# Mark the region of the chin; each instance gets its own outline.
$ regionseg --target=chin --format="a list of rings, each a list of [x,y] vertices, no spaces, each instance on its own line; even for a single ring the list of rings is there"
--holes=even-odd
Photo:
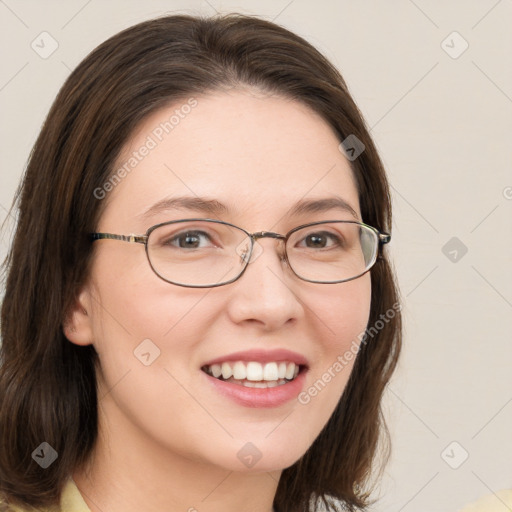
[[[299,446],[295,443],[277,442],[262,441],[260,443],[247,441],[240,444],[240,448],[237,447],[232,453],[233,455],[224,461],[225,468],[234,471],[244,473],[253,473],[281,471],[291,466],[295,463],[302,457],[309,447],[309,445]]]

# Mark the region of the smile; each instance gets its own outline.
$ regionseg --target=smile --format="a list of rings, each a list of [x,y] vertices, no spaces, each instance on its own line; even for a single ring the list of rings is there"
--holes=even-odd
[[[294,380],[300,372],[300,366],[292,362],[286,361],[261,363],[253,361],[249,362],[239,361],[234,362],[225,362],[203,366],[202,370],[209,375],[217,379],[242,386],[254,388],[267,388],[281,386]]]

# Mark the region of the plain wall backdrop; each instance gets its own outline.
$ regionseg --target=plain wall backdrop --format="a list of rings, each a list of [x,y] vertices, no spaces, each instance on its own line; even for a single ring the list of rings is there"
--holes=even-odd
[[[400,0],[380,1],[234,0],[175,1],[95,0],[0,0],[1,31],[0,106],[1,112],[0,223],[5,219],[39,129],[58,91],[72,69],[98,44],[128,26],[167,13],[211,14],[233,12],[255,14],[291,29],[311,42],[339,68],[364,115],[385,164],[392,187],[394,211],[393,239],[389,247],[397,272],[404,303],[405,329],[404,348],[399,367],[386,393],[385,409],[392,436],[393,454],[380,488],[381,498],[374,510],[385,512],[452,512],[484,495],[512,487],[512,103],[512,2],[508,0],[454,1]],[[9,218],[1,240],[0,257],[5,257],[13,221]],[[496,512],[510,510],[495,496]]]

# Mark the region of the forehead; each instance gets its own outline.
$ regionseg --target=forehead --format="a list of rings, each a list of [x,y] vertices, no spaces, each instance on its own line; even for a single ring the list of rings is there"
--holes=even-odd
[[[275,218],[302,199],[339,196],[359,214],[359,202],[351,166],[338,147],[339,141],[333,130],[319,115],[303,104],[285,97],[264,95],[254,90],[233,90],[186,98],[154,113],[143,122],[128,141],[116,164],[116,169],[124,169],[123,177],[110,194],[105,215],[137,219],[154,204],[170,197],[196,196],[214,199],[228,206],[230,214]]]

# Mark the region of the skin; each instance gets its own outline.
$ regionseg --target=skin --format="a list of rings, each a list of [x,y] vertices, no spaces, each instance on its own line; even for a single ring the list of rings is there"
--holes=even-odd
[[[346,385],[354,359],[305,406],[295,399],[277,408],[252,408],[239,405],[207,385],[200,368],[207,360],[238,351],[259,348],[285,348],[304,354],[310,364],[304,389],[311,387],[364,330],[369,318],[371,286],[369,273],[351,282],[325,285],[300,281],[279,258],[280,242],[266,237],[258,242],[263,250],[238,281],[218,288],[195,289],[176,286],[159,279],[149,267],[143,245],[110,240],[96,241],[91,273],[70,315],[65,333],[70,342],[82,345],[93,344],[101,359],[97,374],[99,390],[99,438],[89,463],[72,474],[91,512],[139,511],[270,512],[281,472],[298,460],[311,445],[331,415]],[[266,95],[252,89],[235,89],[197,97],[198,104],[106,197],[106,206],[96,231],[123,234],[144,234],[150,226],[169,220],[190,217],[210,217],[204,213],[187,210],[164,211],[144,220],[139,216],[162,198],[176,195],[203,196],[223,202],[230,210],[218,217],[253,232],[267,230],[284,234],[300,224],[321,220],[354,220],[349,213],[339,210],[290,217],[289,210],[300,199],[332,197],[333,191],[350,204],[361,221],[358,195],[349,163],[338,148],[339,142],[329,125],[304,105],[285,98]],[[159,111],[146,119],[127,144],[117,164],[122,165],[131,153],[141,147],[158,124],[168,119],[184,102]],[[147,367],[133,355],[135,347],[148,338],[161,350],[160,356]],[[251,469],[242,464],[236,453],[248,442],[252,442],[263,456]]]

